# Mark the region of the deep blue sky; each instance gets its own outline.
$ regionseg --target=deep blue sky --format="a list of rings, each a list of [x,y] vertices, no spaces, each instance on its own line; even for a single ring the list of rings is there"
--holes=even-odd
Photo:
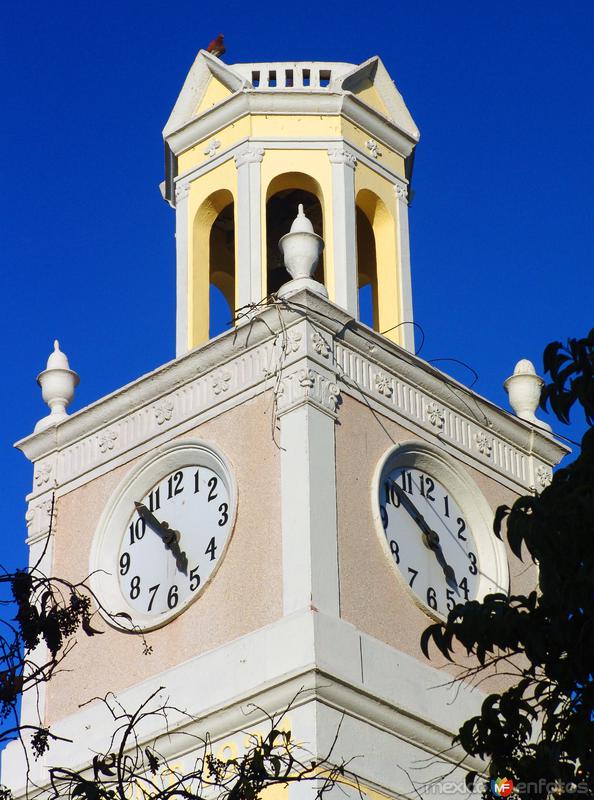
[[[174,216],[157,191],[163,176],[161,131],[197,50],[221,31],[227,38],[226,62],[311,59],[359,62],[379,53],[403,95],[423,135],[416,159],[411,230],[415,317],[425,330],[424,358],[452,357],[468,363],[479,373],[476,391],[506,406],[502,383],[520,357],[532,358],[540,368],[542,348],[552,339],[583,335],[594,325],[594,282],[591,269],[592,237],[594,6],[590,0],[486,3],[467,0],[334,4],[210,3],[181,0],[85,3],[21,1],[4,6],[0,45],[3,115],[1,157],[2,312],[0,320],[3,349],[2,433],[0,442],[2,535],[0,561],[9,566],[24,562],[24,497],[31,485],[31,467],[11,443],[30,432],[46,410],[35,382],[57,336],[82,379],[72,408],[76,410],[174,357]],[[465,382],[472,379],[466,371],[445,362],[440,365]]]

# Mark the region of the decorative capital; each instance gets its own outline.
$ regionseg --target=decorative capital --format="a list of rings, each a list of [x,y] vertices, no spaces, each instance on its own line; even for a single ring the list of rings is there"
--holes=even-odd
[[[408,196],[408,190],[406,186],[399,184],[395,184],[395,192],[398,199],[403,202],[407,202]]]
[[[247,147],[236,154],[234,157],[235,164],[238,169],[246,164],[262,162],[264,155],[264,147],[253,147]]]
[[[355,170],[357,163],[357,159],[354,153],[350,150],[344,147],[328,148],[328,156],[331,163],[336,164],[343,164]]]
[[[182,183],[176,183],[175,188],[175,195],[176,203],[182,202],[184,200],[188,197],[190,190],[190,181],[185,181]]]
[[[315,370],[309,368],[300,370],[284,377],[280,382],[276,391],[277,407],[279,416],[306,403],[310,403],[334,418],[340,401],[340,390],[336,383]]]
[[[331,351],[331,348],[326,339],[317,331],[313,331],[311,338],[312,346],[315,352],[327,359]]]

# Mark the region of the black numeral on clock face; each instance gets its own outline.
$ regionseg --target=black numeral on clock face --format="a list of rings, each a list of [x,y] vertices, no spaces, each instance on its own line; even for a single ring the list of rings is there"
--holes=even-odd
[[[136,509],[128,521],[115,569],[123,595],[142,614],[151,616],[176,613],[194,596],[198,595],[215,569],[224,549],[229,532],[231,517],[231,506],[227,484],[208,466],[188,465],[180,469],[174,469],[135,502]]]
[[[169,477],[167,482],[168,492],[168,498],[170,499],[175,496],[183,492],[183,472],[179,471],[174,474],[175,475]]]
[[[144,536],[146,531],[146,523],[144,519],[140,518],[131,523],[129,527],[130,541],[130,545],[132,545],[137,541],[141,540]]]
[[[473,534],[455,499],[438,480],[414,466],[398,466],[385,475],[379,487],[379,513],[388,546],[394,563],[409,586],[429,610],[446,615],[458,604],[466,602],[475,595],[477,588],[475,576],[479,575],[478,562]]]

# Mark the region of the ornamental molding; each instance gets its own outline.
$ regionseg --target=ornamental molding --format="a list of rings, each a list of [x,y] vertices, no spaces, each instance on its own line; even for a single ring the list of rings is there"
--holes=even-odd
[[[332,349],[330,345],[324,336],[318,331],[314,331],[311,336],[311,341],[313,350],[319,355],[327,359],[332,351]]]
[[[535,473],[537,485],[540,490],[541,491],[552,483],[552,470],[542,465],[537,468]]]
[[[365,129],[371,136],[404,157],[408,157],[418,142],[418,133],[405,130],[351,94],[296,93],[274,94],[251,92],[239,92],[223,100],[206,114],[198,117],[178,129],[167,134],[166,139],[174,154],[178,155],[199,143],[206,141],[228,126],[236,122],[247,114],[268,115],[280,112],[286,114],[341,115],[356,125]]]
[[[264,154],[264,148],[259,146],[248,146],[235,154],[234,157],[235,165],[237,169],[247,164],[263,162]]]
[[[382,155],[381,151],[379,150],[379,146],[378,142],[374,139],[370,138],[365,143],[366,148],[369,150],[371,156],[376,159]]]
[[[334,355],[341,391],[357,399],[367,402],[371,399],[393,419],[404,425],[407,421],[433,435],[438,435],[440,441],[448,443],[456,450],[464,454],[479,469],[488,467],[490,473],[497,472],[525,490],[529,488],[532,456],[531,452],[513,445],[486,415],[481,415],[478,406],[476,419],[453,408],[451,403],[444,402],[444,382],[432,387],[430,381],[415,380],[412,375],[397,374],[385,368],[379,368],[377,362],[340,342],[335,340]],[[439,395],[429,393],[437,388],[441,389]],[[408,372],[406,361],[399,364]],[[452,400],[456,399],[455,395],[448,391]],[[378,351],[374,348],[374,358]]]
[[[393,386],[391,377],[385,373],[379,371],[375,376],[374,380],[375,382],[375,387],[379,393],[387,398],[391,397],[393,393]]]
[[[481,430],[475,434],[474,439],[476,443],[476,450],[483,455],[488,458],[491,456],[493,449],[493,439],[483,432]]]
[[[436,403],[432,401],[425,406],[426,417],[430,424],[432,426],[438,430],[442,429],[444,425],[444,410]]]
[[[43,487],[50,482],[53,469],[53,465],[47,461],[40,463],[37,467],[34,474],[34,482],[37,487]]]
[[[405,202],[408,200],[408,188],[405,186],[397,183],[395,186],[395,192],[397,197],[400,201]]]
[[[385,338],[354,322],[345,311],[306,291],[297,295],[294,309],[290,302],[265,308],[252,321],[180,357],[71,416],[50,429],[37,432],[16,444],[35,465],[31,503],[55,487],[61,494],[127,461],[260,393],[276,391],[275,410],[280,415],[301,403],[308,402],[336,417],[342,395],[347,393],[420,435],[437,436],[480,470],[498,473],[522,489],[537,482],[536,469],[556,464],[568,449],[549,436],[498,408]]]
[[[100,453],[106,453],[111,450],[113,450],[118,437],[117,431],[112,429],[108,429],[98,435],[98,445]]]
[[[153,410],[157,424],[158,425],[162,425],[166,422],[170,421],[173,415],[174,408],[174,404],[173,400],[169,398],[166,398],[161,401],[153,405]]]
[[[354,169],[357,167],[357,159],[355,153],[346,147],[341,146],[328,149],[328,156],[331,163],[336,164],[342,164]]]
[[[189,194],[191,185],[190,181],[185,181],[181,182],[177,182],[175,185],[175,195],[176,203],[179,203],[187,199]]]
[[[29,503],[25,516],[25,520],[28,532],[28,543],[32,543],[37,539],[47,535],[50,531],[53,522],[55,522],[57,505],[54,501],[53,497],[53,493],[39,496]],[[53,519],[52,521],[52,506],[53,508]]]
[[[221,147],[221,143],[219,139],[213,138],[206,147],[203,152],[207,157],[211,158],[215,155],[217,150]]]
[[[306,403],[310,403],[325,413],[335,418],[340,401],[340,390],[338,384],[331,378],[312,368],[304,368],[282,377],[275,390],[276,402],[276,413],[278,417]]]

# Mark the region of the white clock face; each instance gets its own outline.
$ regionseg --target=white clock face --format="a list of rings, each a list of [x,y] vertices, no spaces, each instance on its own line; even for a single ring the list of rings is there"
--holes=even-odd
[[[220,475],[208,467],[193,464],[166,474],[145,493],[131,504],[131,514],[123,529],[117,564],[120,589],[125,602],[137,612],[155,616],[172,612],[189,601],[209,579],[223,553],[230,531],[230,494]]]
[[[404,464],[385,471],[379,490],[379,508],[382,525],[393,563],[416,596],[431,612],[446,616],[455,604],[477,598],[479,577],[478,549],[469,521],[452,492],[427,471]]]
[[[148,630],[164,625],[200,596],[214,576],[224,557],[233,529],[237,501],[235,484],[225,460],[210,447],[192,440],[173,444],[157,451],[132,471],[114,493],[103,514],[94,538],[90,565],[93,588],[110,623],[129,619],[136,628]],[[126,617],[113,617],[122,612]]]

